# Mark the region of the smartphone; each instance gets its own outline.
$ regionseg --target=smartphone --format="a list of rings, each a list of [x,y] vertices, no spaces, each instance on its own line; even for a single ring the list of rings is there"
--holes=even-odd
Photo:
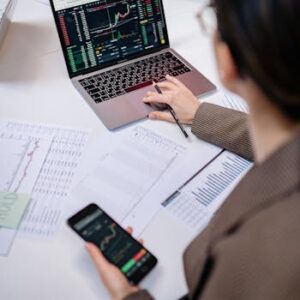
[[[90,204],[67,220],[69,226],[82,238],[86,241],[94,244],[101,250],[103,254],[109,261],[120,269],[122,273],[126,276],[130,283],[136,285],[152,270],[157,263],[157,259],[125,230],[119,225],[107,214],[95,204]]]

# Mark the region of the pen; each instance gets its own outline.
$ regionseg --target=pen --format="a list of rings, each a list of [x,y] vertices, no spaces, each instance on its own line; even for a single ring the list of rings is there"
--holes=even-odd
[[[175,112],[171,106],[167,104],[168,105],[166,105],[169,111],[174,119],[176,123],[179,127],[186,138],[188,138],[189,137],[187,133],[180,122]],[[154,87],[159,94],[162,94],[162,92],[158,85],[154,83]]]

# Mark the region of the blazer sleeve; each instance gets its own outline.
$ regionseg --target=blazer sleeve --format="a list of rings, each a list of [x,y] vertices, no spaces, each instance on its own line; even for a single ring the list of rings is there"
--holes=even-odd
[[[154,300],[154,298],[149,294],[147,290],[141,290],[135,293],[133,293],[124,298],[123,300]]]
[[[212,104],[206,103],[200,104],[200,106],[195,116],[192,126],[192,131],[197,137],[201,139],[237,154],[249,160],[253,160],[253,154],[249,134],[247,127],[247,116],[245,113],[226,108]]]

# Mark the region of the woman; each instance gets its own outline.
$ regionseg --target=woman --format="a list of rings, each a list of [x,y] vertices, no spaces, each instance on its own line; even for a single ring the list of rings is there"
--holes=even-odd
[[[190,245],[184,255],[185,274],[189,289],[188,299],[226,299],[230,300],[253,299],[257,300],[300,299],[300,105],[300,66],[299,62],[300,48],[300,2],[296,0],[215,0],[210,3],[217,16],[217,28],[214,35],[214,45],[221,80],[226,88],[244,98],[249,106],[249,116],[239,112],[209,104],[201,104],[184,85],[174,78],[168,76],[166,82],[159,84],[164,91],[163,95],[148,93],[144,100],[148,103],[162,102],[171,105],[182,122],[192,125],[192,132],[199,137],[255,161],[255,166],[240,183],[227,200],[207,228]],[[93,259],[104,283],[107,287],[112,299],[152,299],[149,293],[129,284],[120,271],[107,262],[99,251],[92,245],[88,244],[87,248]],[[148,116],[152,119],[173,121],[168,112],[153,112]]]

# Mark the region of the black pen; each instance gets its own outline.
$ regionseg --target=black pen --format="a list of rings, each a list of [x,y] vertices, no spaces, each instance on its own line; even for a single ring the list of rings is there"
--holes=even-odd
[[[167,107],[169,111],[174,119],[176,123],[179,127],[186,138],[188,138],[189,137],[187,133],[182,125],[178,119],[176,114],[172,107],[170,105],[166,104]],[[162,94],[162,92],[158,85],[154,83],[154,87],[159,94]]]

